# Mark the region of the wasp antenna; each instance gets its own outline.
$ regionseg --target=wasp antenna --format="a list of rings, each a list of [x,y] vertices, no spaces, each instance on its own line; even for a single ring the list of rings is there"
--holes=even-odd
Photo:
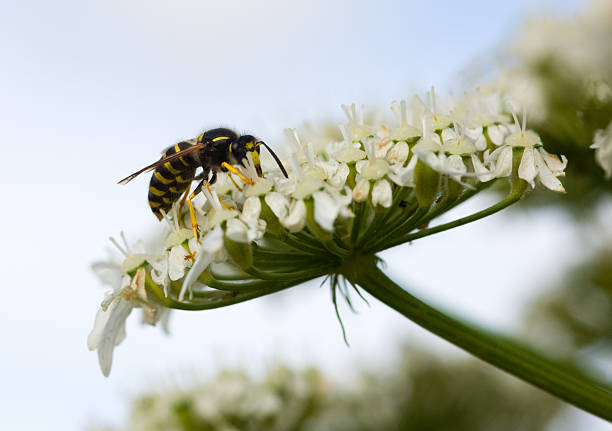
[[[282,164],[280,160],[270,147],[264,142],[261,142],[262,146],[263,144],[271,154],[275,160],[282,172],[285,177],[288,178],[288,174],[287,174],[286,170]]]

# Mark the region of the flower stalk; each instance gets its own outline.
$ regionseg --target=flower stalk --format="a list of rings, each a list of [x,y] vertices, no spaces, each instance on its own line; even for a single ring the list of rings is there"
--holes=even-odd
[[[343,273],[351,283],[358,285],[368,293],[425,329],[479,358],[521,379],[534,385],[571,404],[606,420],[612,421],[612,390],[588,376],[571,364],[558,362],[547,358],[530,348],[508,338],[457,319],[430,306],[409,293],[394,282],[382,271],[377,267],[376,259],[371,256],[363,256],[345,267]]]

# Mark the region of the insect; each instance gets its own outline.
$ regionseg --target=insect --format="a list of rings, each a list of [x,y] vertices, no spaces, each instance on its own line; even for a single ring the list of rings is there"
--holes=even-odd
[[[258,176],[263,177],[259,156],[262,144],[268,149],[281,170],[284,176],[288,178],[287,172],[277,156],[268,145],[251,135],[240,135],[230,129],[224,128],[216,128],[204,132],[197,139],[190,141],[182,141],[165,150],[160,160],[136,172],[121,180],[118,184],[126,184],[142,173],[154,170],[150,181],[148,198],[151,209],[158,219],[162,219],[164,214],[170,210],[175,202],[182,197],[181,206],[188,200],[191,220],[194,236],[198,239],[198,227],[192,200],[205,186],[210,192],[210,186],[216,182],[218,172],[226,172],[236,187],[241,190],[233,178],[232,173],[248,184],[253,184],[253,181],[241,173],[234,165],[240,165],[244,166],[248,153],[250,153]],[[189,193],[191,183],[197,179],[202,179],[190,195]],[[196,168],[202,168],[202,173],[196,177]],[[230,207],[225,202],[221,201],[225,206]]]

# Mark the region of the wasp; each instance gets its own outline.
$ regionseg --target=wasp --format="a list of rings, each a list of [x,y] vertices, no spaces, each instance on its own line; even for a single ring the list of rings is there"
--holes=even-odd
[[[247,153],[250,153],[258,176],[263,177],[259,156],[261,146],[266,147],[280,168],[284,176],[288,178],[287,172],[278,157],[266,143],[251,135],[240,135],[231,129],[223,128],[216,128],[204,132],[194,140],[180,142],[166,149],[163,153],[161,159],[122,179],[118,184],[125,184],[144,172],[154,171],[150,181],[148,199],[151,210],[160,220],[183,195],[180,205],[183,205],[187,197],[194,236],[198,239],[198,227],[192,200],[205,186],[210,192],[210,186],[216,182],[218,172],[226,172],[233,183],[240,191],[241,189],[233,178],[232,173],[248,184],[253,184],[252,180],[241,173],[235,166],[246,166]],[[192,182],[197,179],[202,179],[190,195],[189,190]],[[197,168],[202,168],[201,174],[196,177]],[[226,207],[231,207],[222,201]]]

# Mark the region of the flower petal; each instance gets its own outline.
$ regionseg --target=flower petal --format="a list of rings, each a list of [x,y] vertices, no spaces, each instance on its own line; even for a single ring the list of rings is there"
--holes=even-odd
[[[548,153],[544,148],[540,147],[538,150],[544,161],[551,171],[555,176],[563,176],[565,175],[564,171],[567,165],[567,158],[562,154],[560,160],[558,156]]]
[[[392,203],[392,191],[390,183],[387,180],[383,179],[376,182],[372,188],[372,205],[375,206],[379,205],[385,208],[389,208]]]
[[[528,147],[524,149],[518,171],[518,177],[528,182],[533,189],[535,187],[534,180],[538,173],[536,169],[534,155],[534,151],[535,151],[533,147]]]
[[[486,149],[487,145],[486,139],[483,134],[480,134],[474,143],[475,148],[479,151],[483,151]]]
[[[122,341],[125,335],[125,324],[126,320],[133,308],[133,303],[122,298],[117,298],[104,313],[108,314],[104,319],[106,321],[100,337],[96,346],[98,353],[99,364],[104,376],[108,377],[111,369],[114,347]]]
[[[242,213],[240,217],[241,220],[248,224],[255,223],[259,217],[261,212],[261,202],[259,197],[252,196],[246,199],[243,205]]]
[[[284,218],[288,215],[289,209],[289,200],[286,196],[281,193],[277,192],[269,192],[265,197],[265,201],[268,206],[277,218],[280,219]]]
[[[314,203],[314,219],[322,228],[328,231],[332,231],[333,229],[334,222],[339,213],[340,207],[336,201],[327,193],[322,191],[313,193]]]
[[[168,258],[168,275],[171,281],[176,281],[184,276],[186,263],[188,260],[185,259],[189,254],[183,246],[179,245],[171,248]]]
[[[487,127],[487,133],[492,142],[497,146],[501,146],[503,144],[504,138],[508,132],[506,127],[502,125],[492,125]]]
[[[238,219],[231,219],[227,221],[225,233],[227,237],[233,241],[237,242],[246,243],[248,242],[248,237],[247,233],[248,231],[248,227],[245,223]]]
[[[499,150],[500,150],[495,161],[495,178],[501,178],[510,176],[512,172],[512,148],[508,146],[504,146],[497,149],[491,154],[491,158]]]
[[[185,277],[179,295],[179,300],[183,300],[186,292],[213,260],[213,256],[223,248],[223,231],[218,225],[215,229],[208,233],[202,242],[200,249],[196,252],[196,258],[190,270]]]
[[[480,160],[476,154],[471,154],[471,158],[474,169],[474,171],[477,175],[479,181],[483,182],[487,182],[494,178],[494,176],[484,165]]]
[[[391,149],[387,155],[387,159],[390,165],[400,164],[404,164],[408,157],[410,148],[406,142],[397,142]]]
[[[291,232],[298,232],[302,230],[305,224],[306,220],[306,208],[305,204],[303,200],[297,200],[292,203],[290,207],[288,216],[285,218],[280,220],[281,225],[287,229]]]
[[[564,193],[566,192],[562,184],[553,174],[544,161],[542,157],[539,152],[534,152],[535,163],[538,170],[538,178],[541,184],[545,187],[553,191]]]

